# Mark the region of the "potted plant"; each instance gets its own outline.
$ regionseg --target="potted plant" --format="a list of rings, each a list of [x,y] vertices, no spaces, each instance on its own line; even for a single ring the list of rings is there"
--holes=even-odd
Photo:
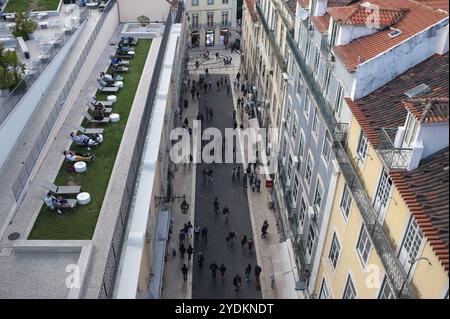
[[[37,29],[38,25],[35,21],[31,20],[31,19],[20,12],[16,12],[16,23],[15,30],[12,34],[16,37],[23,37],[25,41],[29,39],[34,39],[33,32]]]
[[[15,51],[9,51],[5,50],[1,45],[0,47],[0,92],[1,96],[5,96],[9,95],[11,89],[15,88],[20,82],[24,73],[25,69],[25,65],[20,62]]]
[[[142,15],[138,17],[137,20],[140,24],[141,28],[141,31],[145,32],[146,30],[147,32],[147,26],[150,22],[150,18],[144,15]]]

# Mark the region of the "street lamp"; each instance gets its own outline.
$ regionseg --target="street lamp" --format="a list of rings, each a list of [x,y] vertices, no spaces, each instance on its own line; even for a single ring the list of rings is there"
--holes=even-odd
[[[410,275],[413,265],[417,262],[421,260],[426,260],[430,266],[432,265],[428,258],[424,257],[419,257],[421,258],[413,259],[412,258],[408,260],[408,263],[410,263],[410,267],[407,275],[405,279],[402,284],[401,288],[399,292],[399,297],[401,297],[404,287]]]

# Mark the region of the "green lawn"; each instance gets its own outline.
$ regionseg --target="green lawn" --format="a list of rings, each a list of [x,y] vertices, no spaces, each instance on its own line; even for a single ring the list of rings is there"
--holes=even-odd
[[[9,0],[7,5],[4,11],[6,13],[18,12],[43,11],[52,11],[57,9],[59,4],[60,0]]]
[[[65,210],[61,216],[55,211],[43,206],[30,234],[28,239],[63,239],[80,240],[92,238],[117,154],[129,114],[150,47],[151,40],[140,40],[135,50],[136,54],[134,58],[130,60],[130,69],[128,73],[123,73],[125,86],[117,93],[117,101],[113,107],[113,112],[121,114],[119,123],[101,124],[96,125],[104,128],[104,142],[98,147],[92,151],[96,157],[95,161],[89,164],[86,172],[80,174],[65,172],[68,164],[64,162],[55,181],[56,185],[80,185],[83,191],[90,193],[92,199],[91,203],[85,206],[78,206],[73,210]],[[87,151],[73,144],[71,149],[77,151]],[[105,94],[96,94],[100,100],[107,99]],[[93,126],[83,122],[83,127],[93,127]]]

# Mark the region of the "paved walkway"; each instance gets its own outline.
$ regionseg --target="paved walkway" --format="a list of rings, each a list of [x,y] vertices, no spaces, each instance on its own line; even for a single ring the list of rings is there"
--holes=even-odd
[[[233,167],[241,166],[241,172],[245,171],[242,164],[223,163],[219,164],[214,163],[210,164],[201,163],[197,165],[195,225],[208,228],[208,240],[207,244],[200,240],[195,243],[195,253],[202,251],[206,259],[202,268],[195,262],[193,269],[193,298],[219,298],[223,299],[236,298],[261,298],[261,294],[257,289],[253,271],[256,261],[255,253],[250,254],[246,246],[242,248],[240,244],[240,239],[243,234],[253,239],[252,228],[247,195],[241,181],[232,181],[231,172]],[[203,97],[200,102],[200,111],[206,119],[206,107],[213,107],[213,121],[204,120],[203,130],[209,127],[219,128],[224,136],[224,128],[233,128],[233,119],[232,115],[234,107],[231,94],[227,95],[225,88],[218,91],[214,88],[205,95],[201,89]],[[214,281],[208,269],[213,260],[220,266],[223,262],[227,268],[225,279],[221,280],[219,274]],[[243,282],[239,295],[234,290],[232,280],[236,273],[240,275]],[[204,168],[213,170],[213,183],[211,184],[203,178],[202,172]],[[249,283],[245,282],[245,275],[244,270],[249,262],[252,266],[252,274]],[[233,245],[224,239],[232,229],[237,235]],[[226,204],[230,210],[230,217],[228,223],[225,223],[225,218],[221,212]],[[220,208],[219,214],[215,215],[213,211],[213,202],[215,197],[218,197]],[[214,83],[221,77],[218,75],[211,75],[206,78]],[[231,80],[226,76],[228,84]]]
[[[178,164],[173,180],[174,194],[181,194],[186,192],[187,199],[191,207],[189,215],[181,215],[178,202],[172,203],[172,214],[174,221],[172,240],[169,245],[163,285],[163,298],[185,299],[192,298],[236,298],[231,282],[235,267],[243,280],[240,298],[248,298],[249,292],[266,299],[277,298],[277,289],[284,289],[280,287],[271,288],[271,276],[273,272],[273,266],[270,254],[270,247],[280,242],[276,229],[276,219],[273,210],[268,208],[269,189],[265,188],[265,176],[262,171],[258,176],[261,180],[261,193],[253,193],[251,189],[244,193],[241,184],[232,185],[231,174],[231,168],[224,169],[223,182],[224,186],[219,188],[217,184],[219,170],[215,169],[214,183],[211,194],[217,189],[223,193],[232,192],[223,196],[222,204],[231,198],[232,202],[228,204],[231,211],[230,227],[224,228],[224,216],[220,213],[216,220],[212,215],[212,198],[205,203],[205,211],[196,208],[196,203],[191,200],[195,195],[211,198],[208,187],[203,186],[203,178],[201,165],[191,167]],[[237,259],[236,264],[224,261],[227,267],[226,282],[222,284],[219,276],[214,286],[208,269],[210,262],[210,252],[204,265],[205,269],[201,271],[195,267],[192,275],[192,263],[188,264],[189,270],[188,280],[185,284],[182,279],[179,251],[174,258],[171,253],[173,248],[178,248],[178,232],[189,219],[193,223],[193,211],[199,219],[200,226],[206,223],[198,216],[205,216],[208,223],[217,222],[218,233],[217,247],[227,251],[225,238],[227,229],[234,227],[233,220],[239,222],[236,217],[242,209],[237,203],[245,204],[246,228],[247,236],[254,236],[257,261],[263,270],[261,274],[261,292],[257,291],[253,274],[249,285],[245,282],[244,269],[246,264]],[[240,67],[238,54],[233,53],[233,65],[226,68],[210,68],[210,74],[228,75],[233,81]],[[198,104],[197,100],[192,101],[189,96],[189,107],[187,111],[183,109],[184,115],[191,119],[196,117]],[[230,253],[237,258],[250,256],[241,251],[240,240],[238,240]],[[269,234],[264,241],[259,235],[261,226],[264,220],[269,220]],[[238,97],[242,97],[242,92],[233,88],[231,92],[233,107],[237,110],[236,102]],[[199,175],[197,182],[197,189],[191,189],[196,193],[192,196],[185,190],[192,186],[193,180],[193,174]],[[232,114],[231,104],[227,104],[225,124],[230,127]],[[198,71],[190,72],[190,78],[198,80],[199,74],[204,73],[204,65],[201,65]],[[205,246],[194,244],[194,249],[196,253]],[[220,55],[229,55],[230,51],[218,51]],[[213,241],[212,227],[209,233],[209,242]],[[222,97],[219,101],[221,105],[226,94],[223,89]],[[220,113],[214,112],[215,121],[220,117]],[[223,258],[219,253],[217,263],[222,262]],[[247,117],[244,115],[244,126],[247,127]],[[208,251],[213,251],[213,245],[209,244]],[[190,54],[197,55],[198,51]],[[194,286],[190,285],[193,280]],[[231,103],[228,99],[226,103]],[[247,198],[247,202],[243,198]]]

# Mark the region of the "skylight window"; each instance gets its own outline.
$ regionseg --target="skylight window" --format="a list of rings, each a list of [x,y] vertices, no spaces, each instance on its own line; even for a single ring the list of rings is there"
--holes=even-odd
[[[431,88],[427,85],[423,83],[405,92],[405,95],[409,97],[407,98],[414,98],[431,91]]]
[[[399,36],[402,32],[402,31],[398,29],[390,28],[392,30],[388,33],[389,37],[393,38]]]

